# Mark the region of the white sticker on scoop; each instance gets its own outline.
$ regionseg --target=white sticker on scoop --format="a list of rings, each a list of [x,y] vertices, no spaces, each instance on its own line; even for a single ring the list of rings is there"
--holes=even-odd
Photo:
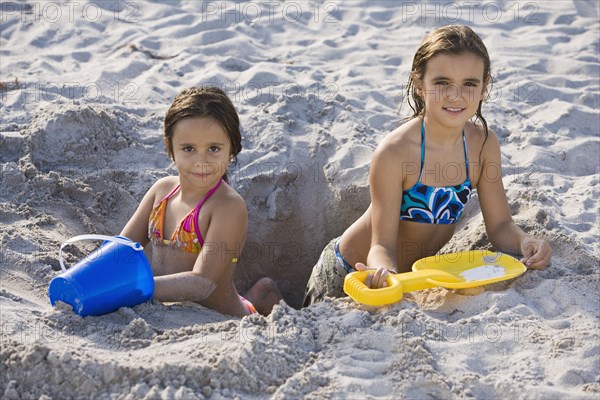
[[[483,266],[472,268],[465,271],[459,275],[464,278],[466,282],[481,280],[485,280],[500,277],[505,275],[505,268],[495,265],[483,265]]]

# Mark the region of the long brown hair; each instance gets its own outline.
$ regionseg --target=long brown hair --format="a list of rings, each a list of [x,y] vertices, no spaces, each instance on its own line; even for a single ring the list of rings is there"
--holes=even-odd
[[[231,155],[234,161],[238,161],[236,157],[242,149],[239,117],[233,104],[225,92],[218,88],[209,86],[207,87],[191,87],[180,92],[175,98],[172,104],[166,114],[164,122],[164,136],[166,140],[167,151],[171,159],[174,160],[174,156],[172,139],[176,123],[186,118],[201,117],[210,117],[215,119],[221,126],[228,136],[231,144]],[[223,177],[226,182],[228,181],[227,172]]]
[[[425,111],[425,102],[418,89],[422,86],[427,63],[432,57],[441,54],[448,54],[455,55],[468,52],[480,57],[484,64],[484,70],[483,77],[486,94],[479,104],[476,113],[477,120],[481,121],[485,134],[485,141],[488,137],[488,126],[481,110],[482,104],[489,96],[488,88],[492,86],[491,64],[487,49],[479,36],[468,26],[460,25],[449,25],[430,32],[425,38],[418,49],[413,59],[412,67],[406,91],[406,96],[409,104],[414,114],[406,119],[411,119],[423,116]]]

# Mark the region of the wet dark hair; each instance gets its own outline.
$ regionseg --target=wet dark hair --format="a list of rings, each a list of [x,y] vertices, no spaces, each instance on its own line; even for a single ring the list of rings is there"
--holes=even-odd
[[[422,86],[427,64],[432,57],[442,54],[458,55],[464,53],[472,53],[481,58],[484,64],[483,81],[486,93],[479,104],[476,113],[477,120],[481,121],[485,134],[485,141],[488,137],[488,125],[482,114],[481,108],[483,101],[487,99],[489,95],[488,87],[492,86],[491,64],[487,49],[479,36],[468,26],[460,25],[450,25],[433,30],[424,38],[413,59],[412,67],[406,91],[406,96],[409,104],[414,114],[406,119],[411,119],[425,115],[425,102],[418,89]]]
[[[231,154],[234,163],[237,162],[237,156],[242,149],[239,117],[235,108],[231,101],[224,91],[218,88],[208,86],[206,87],[191,87],[180,92],[175,98],[172,104],[166,114],[164,122],[164,136],[166,140],[167,151],[171,159],[174,160],[174,155],[172,139],[175,125],[180,121],[186,118],[194,118],[201,117],[214,118],[220,125],[229,137],[231,148]],[[223,177],[227,183],[228,179],[226,172]]]

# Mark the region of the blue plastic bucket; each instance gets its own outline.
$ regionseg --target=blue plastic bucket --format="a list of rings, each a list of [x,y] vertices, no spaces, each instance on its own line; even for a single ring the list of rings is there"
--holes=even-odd
[[[51,304],[55,305],[58,300],[71,305],[76,313],[82,316],[92,315],[96,316],[105,314],[115,311],[121,307],[131,307],[151,299],[154,291],[154,282],[151,268],[140,244],[119,236],[114,237],[101,235],[80,235],[72,238],[62,244],[59,253],[61,268],[65,271],[51,280],[48,291]],[[82,240],[102,240],[106,241],[99,248],[67,270],[63,262],[62,251],[65,245]]]

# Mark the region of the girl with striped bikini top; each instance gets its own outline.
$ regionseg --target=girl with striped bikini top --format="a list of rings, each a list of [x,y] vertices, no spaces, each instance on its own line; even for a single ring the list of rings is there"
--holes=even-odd
[[[192,301],[227,315],[242,316],[258,312],[265,315],[283,298],[274,281],[266,277],[259,280],[241,297],[232,280],[247,236],[247,212],[244,199],[227,183],[227,170],[242,148],[238,114],[226,94],[216,87],[188,88],[177,95],[165,118],[164,141],[171,159],[177,169],[178,175],[161,178],[149,190],[120,234],[144,245],[149,242],[152,253],[151,265],[154,275],[154,299],[167,302]]]

